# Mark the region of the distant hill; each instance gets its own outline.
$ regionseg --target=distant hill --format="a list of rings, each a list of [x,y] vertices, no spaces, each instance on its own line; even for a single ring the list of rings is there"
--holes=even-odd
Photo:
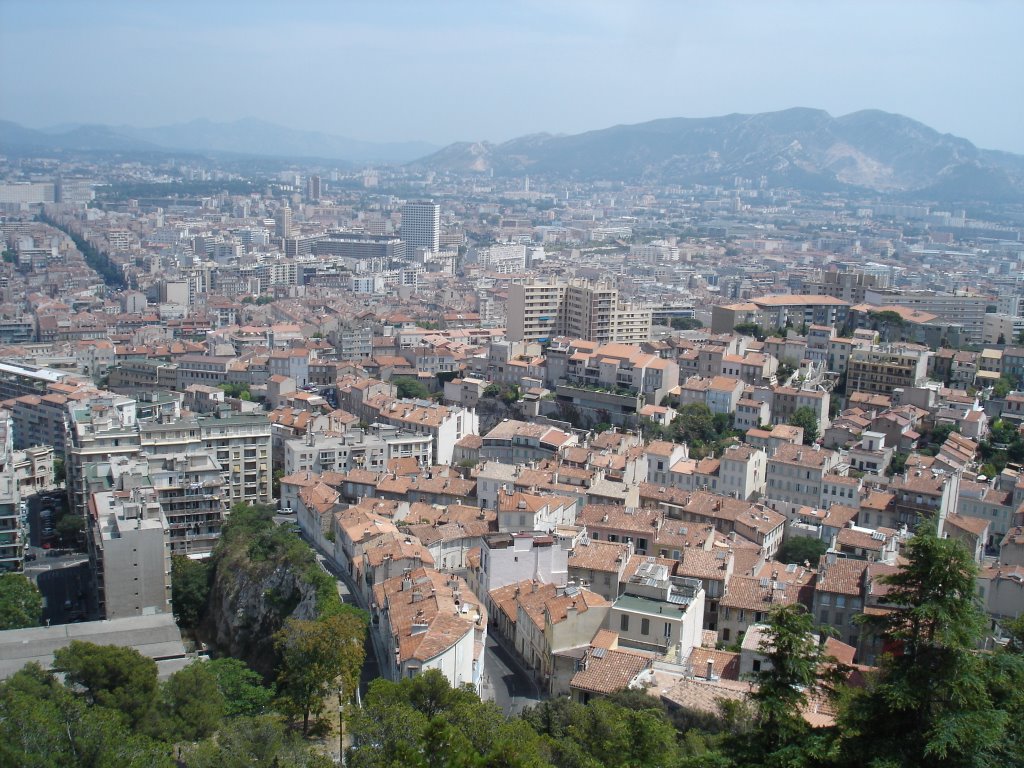
[[[836,118],[821,110],[796,108],[778,112],[693,119],[671,118],[565,136],[537,134],[501,143],[455,143],[413,163],[413,167],[437,171],[492,172],[498,175],[551,174],[581,179],[726,184],[738,176],[755,180],[765,177],[770,186],[790,186],[814,192],[860,188],[887,193],[912,193],[937,199],[1024,200],[1024,156],[979,149],[965,139],[940,133],[907,117],[875,110],[862,111]]]
[[[116,127],[96,125],[64,126],[48,131],[29,129],[12,122],[0,121],[0,150],[9,153],[77,151],[144,152],[174,151],[279,157],[335,159],[356,163],[403,163],[437,150],[437,146],[422,142],[388,143],[367,142],[319,132],[295,130],[257,119],[244,119],[225,123],[202,120],[153,128]]]

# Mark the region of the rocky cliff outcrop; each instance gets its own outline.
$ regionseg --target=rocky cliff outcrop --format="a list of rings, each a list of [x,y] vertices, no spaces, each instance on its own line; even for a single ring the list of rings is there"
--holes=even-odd
[[[261,674],[270,675],[274,667],[273,634],[278,631],[289,616],[304,619],[316,618],[316,588],[305,582],[288,565],[281,565],[261,574],[262,569],[242,568],[218,568],[210,592],[207,615],[208,619],[207,634],[210,643],[221,653],[244,660]]]
[[[216,653],[242,659],[266,677],[271,677],[276,663],[273,637],[288,618],[315,619],[318,613],[318,590],[323,587],[312,551],[293,534],[277,527],[268,519],[234,520],[227,526],[212,560],[213,573],[201,635]]]

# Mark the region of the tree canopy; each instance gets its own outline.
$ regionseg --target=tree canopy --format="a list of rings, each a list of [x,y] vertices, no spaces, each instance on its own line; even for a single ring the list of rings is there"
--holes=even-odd
[[[405,376],[397,377],[393,380],[399,398],[418,399],[424,400],[430,398],[430,392],[424,384],[416,379]]]
[[[0,574],[0,630],[34,627],[39,625],[42,611],[42,598],[36,585],[26,576],[16,573]]]
[[[354,611],[343,611],[317,620],[302,620],[290,617],[275,638],[275,646],[281,659],[277,682],[286,710],[302,717],[304,733],[308,731],[310,716],[322,712],[325,698],[332,690],[341,690],[351,697],[357,684],[365,653],[364,648],[366,625],[361,616]]]
[[[775,559],[783,563],[803,563],[807,560],[815,568],[821,555],[827,551],[828,547],[827,543],[819,539],[799,536],[787,537],[776,554]]]
[[[990,660],[975,650],[984,627],[984,617],[974,600],[976,566],[966,549],[957,541],[938,537],[933,524],[925,524],[904,549],[907,566],[883,580],[888,587],[886,599],[890,612],[864,619],[865,625],[887,639],[889,652],[883,655],[880,672],[869,687],[854,692],[840,719],[840,738],[846,765],[919,766],[935,765],[966,766],[1001,765],[1002,743],[1011,725],[1007,709],[996,706],[989,674]]]
[[[185,556],[175,555],[172,559],[172,572],[171,576],[172,590],[172,608],[177,623],[184,628],[193,628],[197,626],[205,611],[210,588],[211,569],[209,562],[194,560]]]
[[[796,426],[803,429],[803,445],[809,445],[815,443],[819,436],[819,420],[814,410],[808,406],[802,406],[795,409],[788,422],[789,425]]]
[[[102,706],[120,714],[128,726],[136,728],[151,716],[157,687],[157,669],[154,661],[131,648],[110,645],[102,646],[76,640],[56,651],[54,655],[54,669],[64,675],[67,682],[74,688],[80,688],[88,702]]]

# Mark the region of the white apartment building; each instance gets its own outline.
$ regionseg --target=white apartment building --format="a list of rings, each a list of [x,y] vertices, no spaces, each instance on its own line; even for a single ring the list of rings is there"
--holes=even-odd
[[[606,629],[619,633],[620,645],[663,654],[671,654],[681,661],[685,660],[693,648],[700,646],[704,612],[705,592],[699,579],[671,576],[667,566],[649,558],[639,566],[636,573],[624,585],[624,593],[615,600],[608,614]]]
[[[372,426],[369,430],[355,429],[340,435],[326,435],[310,432],[303,438],[284,441],[283,446],[284,471],[286,476],[309,470],[321,475],[325,472],[346,472],[357,468],[377,472],[386,470],[390,461],[396,458],[414,458],[420,466],[430,466],[433,454],[433,441],[430,435],[409,432],[395,427],[377,424]]]
[[[651,309],[620,300],[618,289],[609,283],[577,280],[566,282],[545,283],[536,280],[510,285],[507,312],[507,334],[510,341],[541,341],[564,335],[604,344],[613,343],[638,343],[650,340]]]
[[[407,203],[403,206],[400,230],[401,238],[406,244],[406,253],[414,253],[416,249],[425,249],[431,252],[436,252],[440,250],[440,206],[432,201],[416,201]]]

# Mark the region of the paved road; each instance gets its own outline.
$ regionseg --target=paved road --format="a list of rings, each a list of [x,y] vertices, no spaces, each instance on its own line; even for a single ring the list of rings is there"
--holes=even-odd
[[[79,564],[65,567],[57,567],[36,574],[36,582],[44,599],[43,619],[46,624],[63,624],[86,619],[89,613],[87,601],[90,590],[89,585],[89,564],[79,559]]]
[[[518,661],[495,637],[493,631],[488,631],[485,653],[483,698],[495,701],[507,715],[517,714],[526,708],[537,704],[541,699],[538,688],[530,676],[525,673]]]

